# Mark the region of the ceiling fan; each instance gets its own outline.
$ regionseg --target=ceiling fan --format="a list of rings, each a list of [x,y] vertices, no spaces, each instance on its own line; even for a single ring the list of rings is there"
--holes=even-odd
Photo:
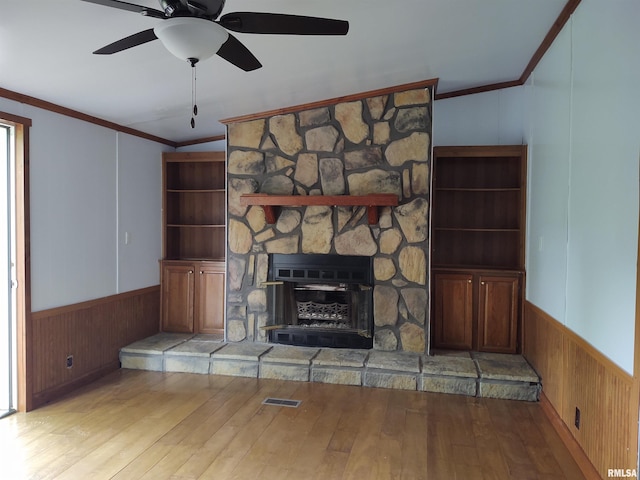
[[[159,0],[161,10],[116,0],[82,0],[87,2],[139,13],[143,15],[164,20],[161,24],[153,28],[139,32],[110,44],[93,52],[95,54],[113,54],[154,40],[159,39],[170,52],[179,58],[189,61],[192,65],[215,54],[245,71],[252,71],[262,66],[255,56],[238,40],[228,32],[267,34],[308,35],[346,35],[350,26],[347,21],[295,15],[251,12],[238,12],[226,14],[219,18],[226,0]]]

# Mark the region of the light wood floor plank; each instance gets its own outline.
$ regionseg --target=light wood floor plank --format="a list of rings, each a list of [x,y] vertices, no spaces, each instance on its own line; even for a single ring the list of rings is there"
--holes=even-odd
[[[171,455],[174,447],[157,442],[150,447],[127,465],[115,475],[111,478],[115,480],[121,480],[138,479],[142,478],[150,471],[164,458],[168,455]]]
[[[360,407],[361,412],[358,416],[359,420],[356,424],[357,432],[344,473],[343,478],[352,480],[381,478],[380,465],[381,460],[377,455],[377,446],[379,442],[382,423],[392,390],[373,389],[370,395],[366,395],[363,403]]]
[[[78,391],[64,399],[27,414],[16,414],[0,420],[0,461],[3,479],[113,479],[230,480],[234,479],[287,480],[310,479],[423,480],[456,479],[491,480],[530,479],[543,480],[583,480],[582,474],[537,403],[531,403],[347,386],[232,377],[120,370]],[[299,408],[262,405],[267,396],[301,400]]]
[[[311,390],[317,393],[300,406],[311,409],[311,414],[315,421],[301,442],[295,458],[290,467],[291,475],[295,478],[313,479],[316,474],[323,469],[326,458],[329,454],[328,448],[335,430],[341,417],[341,406],[346,402],[351,389],[347,387],[334,389],[330,386],[322,386]],[[333,391],[333,395],[325,393]]]

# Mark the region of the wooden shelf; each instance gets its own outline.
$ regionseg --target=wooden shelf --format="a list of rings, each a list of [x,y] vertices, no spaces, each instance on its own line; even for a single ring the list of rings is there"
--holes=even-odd
[[[526,146],[481,146],[476,147],[434,147],[433,158],[432,238],[432,264],[453,267],[463,265],[480,265],[497,268],[524,269],[524,235],[526,195]]]
[[[277,206],[365,206],[368,210],[368,221],[370,225],[377,224],[379,216],[378,211],[378,207],[385,206],[398,206],[398,196],[394,194],[345,195],[319,195],[315,196],[295,195],[248,194],[243,194],[240,199],[240,204],[244,206],[249,206],[254,205],[262,207],[265,213],[266,220],[270,224],[275,224],[277,219],[274,209]]]
[[[226,156],[224,152],[203,152],[173,153],[164,152],[163,157],[163,209],[162,213],[163,239],[163,258],[178,259],[182,258],[215,259],[224,258],[226,250],[226,238],[225,234],[226,212],[225,208]]]

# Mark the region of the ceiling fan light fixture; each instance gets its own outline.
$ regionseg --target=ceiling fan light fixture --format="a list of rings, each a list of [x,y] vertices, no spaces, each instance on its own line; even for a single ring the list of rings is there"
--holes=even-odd
[[[193,17],[178,17],[165,20],[154,28],[154,33],[170,53],[179,58],[186,61],[193,59],[201,61],[213,56],[227,40],[229,36],[228,32],[218,24],[205,19]]]

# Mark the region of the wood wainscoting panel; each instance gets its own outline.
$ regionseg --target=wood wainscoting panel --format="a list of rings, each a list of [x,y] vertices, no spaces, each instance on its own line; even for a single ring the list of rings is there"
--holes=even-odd
[[[634,379],[609,361],[603,362],[587,348],[567,335],[566,341],[567,370],[566,393],[562,417],[572,433],[603,477],[607,478],[607,470],[611,468],[635,468],[637,459],[638,417],[638,398],[634,393]],[[574,425],[576,408],[580,409],[580,429]]]
[[[35,312],[31,315],[32,333],[30,356],[32,360],[29,378],[32,383],[33,398],[30,404],[34,409],[119,367],[119,349],[131,343],[159,332],[160,300],[160,286],[147,288],[72,305]],[[73,356],[71,368],[67,367],[67,358]]]
[[[558,322],[550,322],[547,314],[529,302],[525,302],[525,315],[523,324],[524,332],[524,338],[523,355],[532,365],[543,381],[543,390],[546,397],[558,413],[564,408],[562,402],[565,370],[564,366],[564,337],[560,328],[555,328]]]
[[[542,378],[543,393],[564,424],[566,428],[592,465],[581,465],[588,478],[596,470],[600,477],[607,478],[609,469],[636,469],[638,458],[638,381],[577,335],[530,302],[526,302],[524,325],[525,338],[523,354]],[[576,408],[580,409],[580,427],[575,426]]]

